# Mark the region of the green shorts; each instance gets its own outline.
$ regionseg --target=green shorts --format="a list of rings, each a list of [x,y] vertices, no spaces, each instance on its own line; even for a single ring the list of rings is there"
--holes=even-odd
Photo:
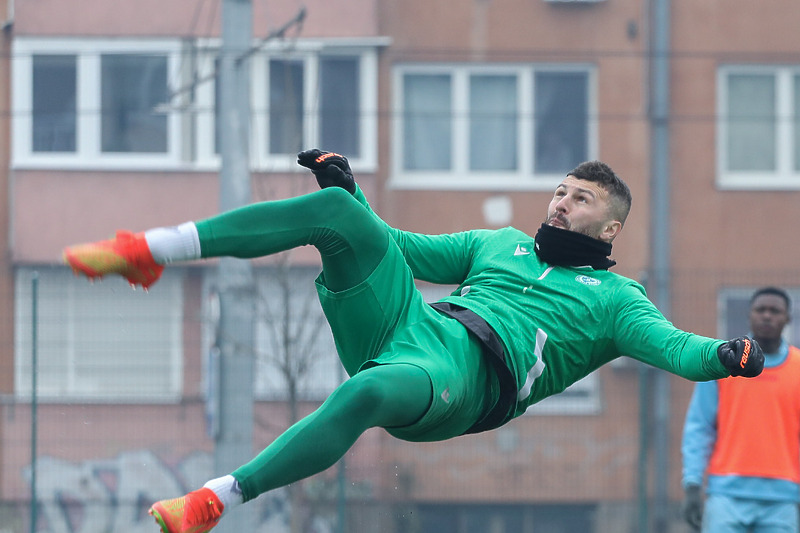
[[[323,273],[317,279],[317,290],[322,307],[329,322],[341,361],[350,376],[362,370],[381,364],[411,364],[423,369],[429,376],[433,389],[432,403],[424,416],[412,425],[399,428],[385,428],[395,437],[410,441],[438,441],[461,435],[486,413],[496,401],[499,389],[493,372],[484,357],[480,343],[457,321],[441,314],[428,305],[415,285],[411,271],[396,244],[392,241],[378,266],[363,283],[344,291],[334,292],[327,289]]]

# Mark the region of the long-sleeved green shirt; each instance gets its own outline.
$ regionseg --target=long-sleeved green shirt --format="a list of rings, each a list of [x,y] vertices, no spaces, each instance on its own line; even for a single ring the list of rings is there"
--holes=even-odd
[[[459,287],[444,300],[468,308],[480,316],[496,331],[507,351],[507,361],[516,377],[519,392],[515,416],[523,413],[528,406],[561,391],[609,361],[624,355],[694,381],[704,381],[727,377],[729,373],[718,359],[717,348],[723,341],[697,335],[674,327],[647,298],[644,288],[635,281],[608,271],[582,267],[553,266],[541,261],[534,251],[534,238],[512,227],[495,230],[475,230],[443,235],[428,235],[404,231],[385,225],[401,250],[416,279],[439,284],[453,284]],[[369,208],[359,188],[354,196]]]

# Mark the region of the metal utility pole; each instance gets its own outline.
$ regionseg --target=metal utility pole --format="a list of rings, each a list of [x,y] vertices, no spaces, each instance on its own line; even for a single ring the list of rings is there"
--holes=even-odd
[[[218,269],[219,317],[217,345],[220,351],[218,384],[219,388],[218,430],[215,439],[214,463],[215,475],[226,475],[253,457],[253,394],[255,293],[252,267],[249,261],[231,258],[221,258]],[[252,0],[222,0],[222,40],[219,75],[220,98],[218,111],[221,155],[220,190],[220,211],[227,211],[250,203],[252,197],[249,170],[249,153],[250,81],[247,53],[252,44]],[[244,506],[229,514],[219,525],[220,533],[237,533],[255,530],[255,509]]]
[[[651,258],[653,294],[656,305],[666,317],[670,319],[671,309],[670,286],[671,247],[670,213],[670,199],[671,195],[669,154],[670,150],[669,132],[670,96],[669,92],[670,78],[670,29],[671,5],[670,0],[652,0],[651,5],[651,18],[650,25],[652,29],[650,87],[651,152]],[[669,376],[665,371],[657,371],[654,378],[654,439],[655,482],[654,503],[655,533],[667,532],[669,512],[669,494],[670,414],[670,402],[671,398]]]
[[[30,523],[30,533],[35,533],[37,529],[38,508],[37,481],[38,447],[38,436],[37,432],[38,426],[37,410],[38,402],[38,303],[38,293],[39,279],[38,272],[34,272],[32,279],[32,318],[31,322],[32,330],[31,344],[32,348],[31,377],[32,381],[31,398],[31,482]]]

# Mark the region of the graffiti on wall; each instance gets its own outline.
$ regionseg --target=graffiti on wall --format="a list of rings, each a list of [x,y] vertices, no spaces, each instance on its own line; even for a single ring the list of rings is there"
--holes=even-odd
[[[37,500],[38,504],[37,533],[154,533],[159,529],[146,511],[154,501],[183,494],[200,486],[209,479],[213,461],[209,453],[195,453],[187,456],[176,465],[167,465],[149,450],[127,451],[113,459],[70,462],[51,457],[42,457],[37,462]],[[289,509],[285,491],[278,490],[263,495],[249,505],[257,506],[257,526],[255,533],[288,533]],[[333,530],[330,521],[314,516],[312,529],[321,533]],[[30,481],[31,467],[26,467],[24,475]]]

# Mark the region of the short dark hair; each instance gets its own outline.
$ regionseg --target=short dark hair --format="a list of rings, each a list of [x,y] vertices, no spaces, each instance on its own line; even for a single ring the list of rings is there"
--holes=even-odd
[[[787,312],[791,310],[791,300],[787,292],[780,288],[773,286],[766,286],[756,290],[751,297],[749,302],[751,306],[756,299],[757,298],[762,295],[773,295],[777,296],[781,298],[785,301],[786,305]]]
[[[610,194],[610,200],[609,204],[612,216],[624,224],[630,210],[632,201],[632,196],[628,185],[606,164],[600,161],[595,160],[581,163],[567,174],[576,178],[597,183]]]

